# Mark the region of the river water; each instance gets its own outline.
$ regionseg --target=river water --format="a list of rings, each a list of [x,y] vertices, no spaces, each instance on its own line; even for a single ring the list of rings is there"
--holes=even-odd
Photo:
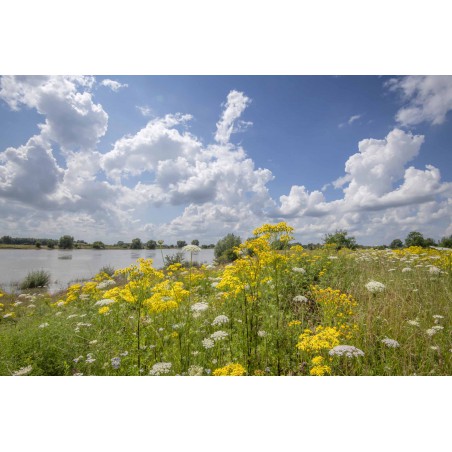
[[[49,292],[53,293],[67,288],[69,284],[79,280],[87,280],[94,276],[103,266],[111,266],[115,269],[123,268],[135,263],[138,258],[151,258],[155,268],[161,268],[163,264],[161,250],[102,250],[86,249],[82,250],[12,249],[0,249],[0,288],[8,292],[12,290],[14,284],[22,281],[30,271],[43,270],[50,272],[51,282],[48,288]],[[197,255],[193,255],[193,261],[210,264],[214,258],[214,249],[203,249]],[[163,256],[171,256],[181,250],[173,249],[163,249]],[[185,252],[185,259],[190,260],[190,254]]]

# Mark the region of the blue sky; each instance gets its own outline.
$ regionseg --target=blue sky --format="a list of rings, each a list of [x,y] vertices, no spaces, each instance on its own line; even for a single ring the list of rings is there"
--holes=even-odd
[[[230,231],[247,238],[254,227],[266,222],[286,221],[296,228],[296,239],[304,243],[321,241],[324,234],[340,228],[348,230],[361,244],[383,244],[416,230],[436,239],[452,233],[452,148],[452,77],[416,76],[132,76],[99,75],[93,76],[14,77],[4,75],[0,80],[0,209],[0,235],[55,237],[68,233],[80,239],[105,241],[163,239],[168,242],[198,238],[202,243],[213,243]]]

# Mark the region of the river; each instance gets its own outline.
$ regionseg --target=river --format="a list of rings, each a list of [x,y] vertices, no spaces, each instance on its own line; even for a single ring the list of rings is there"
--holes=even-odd
[[[0,249],[0,288],[8,292],[12,290],[14,284],[22,281],[30,271],[43,270],[50,272],[51,280],[48,291],[52,293],[67,288],[70,283],[80,280],[87,280],[94,276],[103,266],[110,266],[116,269],[123,268],[135,263],[138,258],[152,258],[154,267],[159,268],[163,266],[162,256],[160,250],[97,250],[91,249],[75,250]],[[214,258],[214,249],[203,249],[197,255],[193,255],[193,260],[202,263],[211,263]],[[180,250],[174,249],[163,249],[163,256],[176,254]],[[185,252],[185,259],[190,260],[190,254]]]

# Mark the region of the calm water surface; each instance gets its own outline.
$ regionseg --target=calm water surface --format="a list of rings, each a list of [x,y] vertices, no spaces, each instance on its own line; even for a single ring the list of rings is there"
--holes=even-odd
[[[68,250],[0,249],[0,287],[7,291],[12,290],[12,284],[22,281],[30,271],[43,270],[50,272],[51,278],[51,283],[47,290],[54,292],[67,288],[69,283],[79,280],[86,280],[91,278],[103,267],[108,265],[118,269],[134,264],[138,258],[152,258],[154,267],[159,268],[163,266],[162,256],[160,250]],[[193,259],[200,263],[212,263],[214,256],[213,249],[202,250],[198,255],[194,255]],[[163,250],[163,255],[174,255],[180,250]],[[190,260],[190,253],[185,253],[185,259]]]

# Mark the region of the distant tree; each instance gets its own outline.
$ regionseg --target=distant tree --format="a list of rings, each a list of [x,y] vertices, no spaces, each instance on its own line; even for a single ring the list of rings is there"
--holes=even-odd
[[[13,242],[13,241],[12,237],[8,236],[3,236],[1,239],[1,243],[6,244],[12,244]]]
[[[217,261],[221,263],[227,262],[231,262],[237,259],[238,256],[234,253],[233,249],[241,244],[241,240],[239,236],[235,236],[234,234],[230,233],[224,237],[217,242],[214,249],[214,255]]]
[[[36,241],[35,243],[35,247],[39,249],[41,248],[41,242],[40,241]]]
[[[354,237],[347,237],[348,233],[346,230],[336,230],[334,234],[330,233],[325,235],[324,240],[324,244],[335,245],[337,250],[344,248],[355,249],[357,245]]]
[[[52,239],[48,239],[46,242],[46,246],[50,249],[54,249],[58,242],[57,241]]]
[[[177,248],[182,248],[187,245],[186,241],[184,241],[178,240],[177,243]]]
[[[65,236],[60,237],[58,245],[60,249],[72,249],[74,245],[74,239],[73,237],[68,235],[63,235]]]
[[[401,248],[403,247],[403,243],[402,240],[398,239],[395,239],[391,242],[390,247],[392,249],[396,249]]]
[[[452,248],[452,234],[448,237],[443,237],[439,243],[440,248],[441,247]]]
[[[199,246],[199,242],[200,244],[199,240],[195,239],[196,240],[192,240],[191,243],[193,245]]]
[[[101,241],[95,241],[94,243],[93,241],[92,247],[95,249],[105,249],[105,244]]]
[[[147,249],[156,249],[157,245],[157,242],[154,240],[150,240],[148,241],[147,241],[145,246],[146,246]]]
[[[425,240],[423,236],[420,232],[414,231],[413,231],[409,233],[405,239],[405,245],[406,247],[415,246],[424,247],[425,245]]]
[[[132,249],[143,249],[143,245],[140,239],[138,238],[136,238],[132,240],[130,247]]]
[[[430,238],[426,238],[424,241],[424,247],[437,246],[437,244],[434,239]]]

